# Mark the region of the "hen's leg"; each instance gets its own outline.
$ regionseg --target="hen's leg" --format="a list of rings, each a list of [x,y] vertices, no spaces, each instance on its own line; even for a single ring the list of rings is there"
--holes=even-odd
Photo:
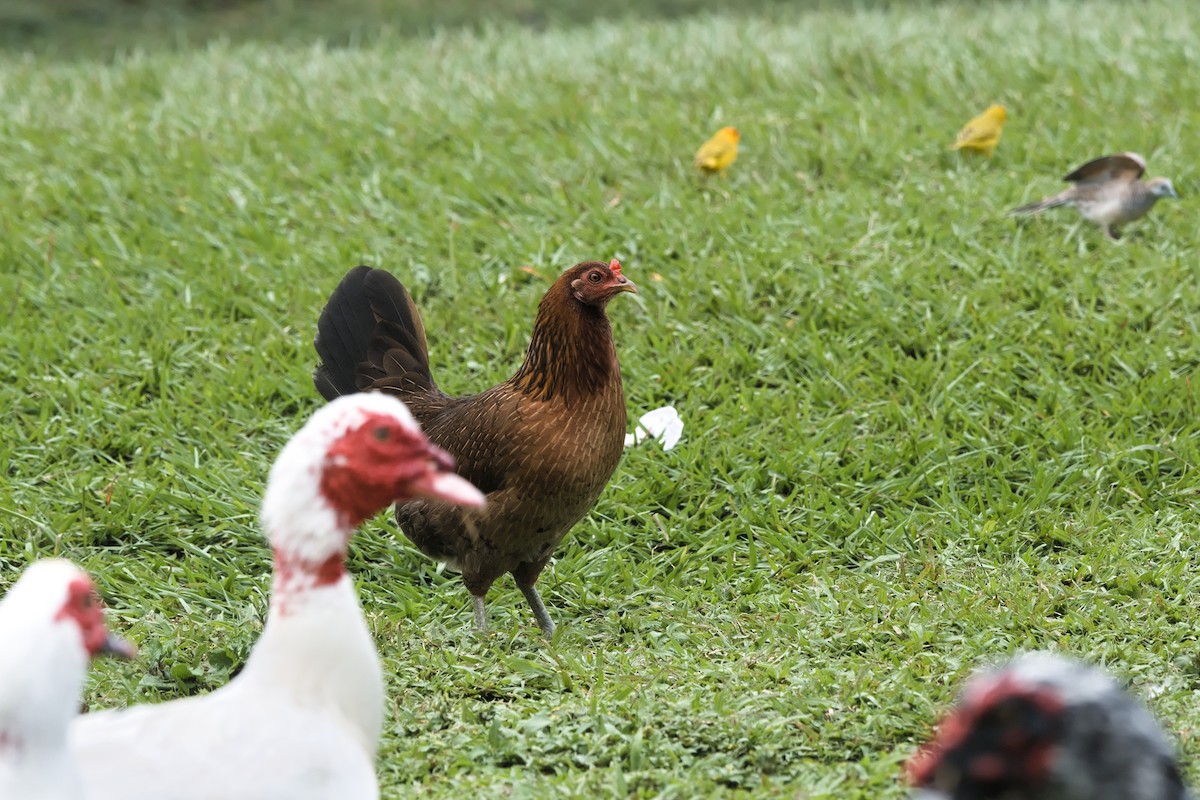
[[[536,562],[524,562],[512,571],[514,579],[529,604],[544,635],[548,638],[552,637],[556,628],[535,587],[537,579],[549,560],[548,555],[545,560],[540,560]]]
[[[481,595],[474,595],[473,593],[472,598],[474,617],[474,626],[477,632],[484,633],[487,631],[487,623],[485,601],[485,597]]]
[[[462,577],[464,585],[472,597],[472,605],[475,630],[479,633],[486,633],[488,629],[485,598],[496,576],[493,571],[478,562],[474,554],[469,554],[461,563]]]
[[[518,582],[518,586],[528,602],[542,631],[547,638],[552,638],[556,628],[555,624],[548,613],[533,583],[526,584]]]

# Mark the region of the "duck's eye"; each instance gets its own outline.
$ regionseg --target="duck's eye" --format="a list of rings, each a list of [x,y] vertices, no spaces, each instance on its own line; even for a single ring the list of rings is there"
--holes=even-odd
[[[391,435],[391,430],[385,426],[379,426],[373,429],[373,437],[379,441],[387,441]]]
[[[602,280],[602,276],[603,277],[599,271],[592,271],[588,276],[588,281],[594,284],[598,283]]]

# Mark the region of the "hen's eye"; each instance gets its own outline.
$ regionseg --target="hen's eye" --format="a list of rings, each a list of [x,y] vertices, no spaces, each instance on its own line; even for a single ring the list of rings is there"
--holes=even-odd
[[[380,426],[373,429],[373,438],[379,441],[387,441],[390,437],[391,433],[390,429],[384,426]]]
[[[599,283],[602,279],[602,275],[597,271],[592,271],[588,276],[588,280],[592,283]]]

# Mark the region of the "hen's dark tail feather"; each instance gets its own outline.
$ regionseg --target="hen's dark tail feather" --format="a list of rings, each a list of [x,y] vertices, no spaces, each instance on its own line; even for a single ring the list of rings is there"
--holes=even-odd
[[[434,384],[430,372],[425,334],[419,312],[411,297],[398,280],[386,271],[359,265],[349,271],[331,295],[319,318],[314,344],[321,361],[314,372],[314,383],[320,394],[328,400],[365,389],[381,379],[401,377],[404,388],[432,388]]]

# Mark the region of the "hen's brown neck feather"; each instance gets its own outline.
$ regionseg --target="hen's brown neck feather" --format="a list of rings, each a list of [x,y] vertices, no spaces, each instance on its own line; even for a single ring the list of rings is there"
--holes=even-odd
[[[572,295],[569,287],[559,280],[540,303],[525,360],[510,382],[515,389],[535,399],[546,401],[561,397],[567,402],[598,393],[619,373],[611,327],[603,308],[582,303]]]

